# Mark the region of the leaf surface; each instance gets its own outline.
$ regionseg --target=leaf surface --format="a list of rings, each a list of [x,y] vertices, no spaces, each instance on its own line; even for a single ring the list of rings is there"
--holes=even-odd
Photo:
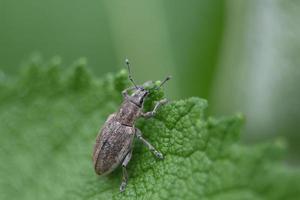
[[[0,81],[0,136],[0,156],[1,160],[0,171],[0,199],[70,199],[74,200],[115,199],[239,199],[298,199],[300,195],[300,173],[298,169],[293,169],[284,165],[281,160],[283,146],[281,142],[248,146],[239,143],[240,128],[243,123],[243,117],[239,114],[229,117],[218,118],[206,117],[204,112],[207,106],[206,100],[194,97],[185,100],[173,101],[160,108],[156,116],[151,119],[140,119],[137,124],[147,139],[166,156],[164,160],[157,160],[139,141],[135,141],[133,157],[128,167],[129,177],[128,187],[124,193],[119,193],[119,186],[121,179],[121,170],[118,169],[108,176],[100,177],[95,175],[92,164],[91,155],[97,133],[109,114],[116,111],[121,102],[121,91],[129,85],[126,72],[122,71],[114,75],[107,75],[100,79],[93,77],[81,62],[73,69],[66,72],[55,65],[44,67],[34,64],[30,65],[20,76]],[[149,85],[151,94],[145,106],[148,111],[153,105],[154,101],[162,97],[164,92],[152,90],[155,84]]]

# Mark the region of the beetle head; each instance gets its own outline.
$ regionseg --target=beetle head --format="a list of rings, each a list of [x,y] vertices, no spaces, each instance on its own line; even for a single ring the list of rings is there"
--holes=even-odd
[[[130,98],[131,101],[140,107],[142,107],[145,99],[148,96],[149,92],[148,88],[149,84],[149,82],[144,83],[143,86],[137,86],[131,75],[130,64],[129,60],[126,58],[125,62],[127,66],[128,70],[128,77],[130,81],[131,81],[134,86],[134,90],[135,90],[132,94]],[[159,90],[167,81],[171,79],[171,76],[167,76],[164,81],[161,82],[159,86],[155,86],[154,88],[155,90]],[[146,88],[148,89],[145,89]]]
[[[131,96],[131,101],[140,107],[142,107],[143,104],[146,97],[148,96],[149,92],[148,90],[144,89],[144,87],[138,87],[133,93]]]

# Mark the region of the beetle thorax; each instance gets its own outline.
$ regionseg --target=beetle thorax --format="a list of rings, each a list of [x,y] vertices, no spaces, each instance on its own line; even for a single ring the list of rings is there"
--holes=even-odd
[[[140,109],[141,108],[134,103],[129,100],[125,100],[122,104],[118,112],[115,117],[116,121],[117,121],[122,124],[128,126],[133,126],[135,121],[139,115]]]

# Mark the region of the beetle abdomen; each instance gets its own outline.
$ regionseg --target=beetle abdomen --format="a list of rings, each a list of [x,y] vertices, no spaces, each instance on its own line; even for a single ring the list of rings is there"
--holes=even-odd
[[[135,132],[133,127],[125,126],[114,120],[113,121],[114,115],[111,115],[108,119],[97,137],[93,157],[95,172],[100,175],[104,175],[109,173],[115,169],[123,160],[127,154],[131,147]]]

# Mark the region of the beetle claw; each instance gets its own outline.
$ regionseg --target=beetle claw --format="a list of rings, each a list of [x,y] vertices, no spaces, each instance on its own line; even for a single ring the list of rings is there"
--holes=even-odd
[[[125,183],[127,182],[122,182],[120,186],[120,192],[124,192],[127,184]]]
[[[156,153],[156,157],[162,160],[164,159],[164,157],[162,153],[158,152]]]

